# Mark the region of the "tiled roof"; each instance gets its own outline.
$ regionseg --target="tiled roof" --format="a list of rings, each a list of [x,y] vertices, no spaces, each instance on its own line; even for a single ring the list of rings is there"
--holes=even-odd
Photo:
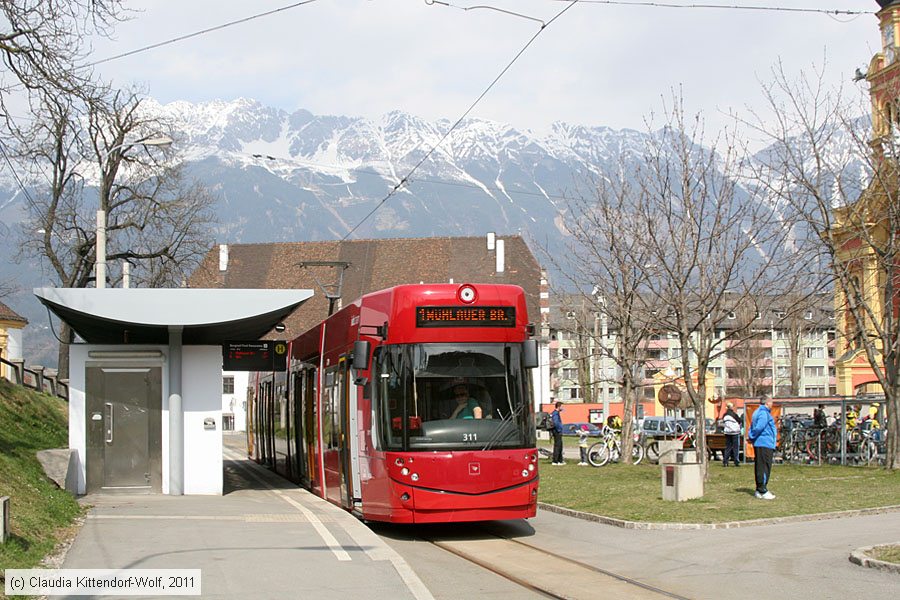
[[[6,305],[0,302],[0,320],[5,321],[9,321],[21,323],[24,327],[29,322],[23,317],[19,315],[14,311]]]
[[[219,272],[219,246],[213,247],[190,279],[189,286],[215,288],[314,289],[314,296],[286,320],[286,332],[266,336],[292,339],[328,316],[328,301],[320,286],[331,286],[338,281],[340,267],[301,266],[301,263],[324,261],[349,263],[343,274],[342,301],[348,303],[367,293],[402,284],[431,283],[491,283],[519,285],[525,290],[530,321],[539,323],[540,266],[521,236],[497,237],[505,242],[505,271],[497,274],[495,251],[488,251],[485,237],[408,238],[312,242],[241,244],[228,245],[228,269]]]

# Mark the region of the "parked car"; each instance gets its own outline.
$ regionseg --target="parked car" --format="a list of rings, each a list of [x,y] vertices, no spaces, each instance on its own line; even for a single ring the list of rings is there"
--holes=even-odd
[[[671,437],[681,432],[686,430],[691,426],[691,422],[685,419],[669,417],[659,417],[652,416],[644,418],[641,424],[641,432],[643,436],[648,438],[663,437]]]
[[[563,435],[578,435],[583,426],[587,426],[588,430],[588,435],[591,437],[600,437],[602,434],[601,428],[595,424],[587,423],[565,423],[563,426]]]

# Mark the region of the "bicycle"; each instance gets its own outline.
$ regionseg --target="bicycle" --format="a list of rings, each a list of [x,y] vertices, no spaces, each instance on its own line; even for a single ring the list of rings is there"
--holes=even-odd
[[[606,465],[609,461],[618,462],[622,453],[620,432],[604,426],[603,431],[603,439],[595,443],[588,448],[588,463],[595,467],[600,467]],[[638,436],[635,434],[632,450],[632,464],[638,465],[643,459],[645,454],[643,446],[638,443]]]

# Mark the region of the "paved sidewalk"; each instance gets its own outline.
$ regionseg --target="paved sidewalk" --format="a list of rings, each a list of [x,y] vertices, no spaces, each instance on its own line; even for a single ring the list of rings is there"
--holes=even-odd
[[[226,599],[267,598],[368,598],[388,600],[414,599],[427,600],[433,597],[403,559],[352,515],[241,459],[226,449],[226,490],[233,490],[223,496],[86,496],[84,502],[93,505],[61,568],[189,568],[202,570],[202,597]]]

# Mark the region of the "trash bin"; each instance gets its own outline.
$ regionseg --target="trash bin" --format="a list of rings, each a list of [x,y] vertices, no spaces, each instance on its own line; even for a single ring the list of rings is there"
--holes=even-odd
[[[703,497],[703,488],[702,465],[698,463],[661,464],[662,486],[662,499],[670,501],[682,501]]]

